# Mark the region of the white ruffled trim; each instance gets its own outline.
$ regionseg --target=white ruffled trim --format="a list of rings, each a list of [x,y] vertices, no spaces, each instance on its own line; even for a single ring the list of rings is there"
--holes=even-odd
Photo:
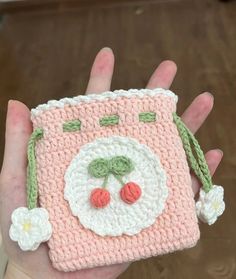
[[[171,91],[160,88],[156,88],[154,89],[136,89],[122,90],[109,91],[99,94],[82,95],[70,98],[65,98],[58,100],[53,100],[49,101],[45,104],[42,104],[31,110],[31,112],[32,116],[36,116],[40,114],[41,112],[52,109],[57,108],[62,108],[66,105],[76,105],[79,103],[84,103],[82,102],[88,103],[94,101],[104,101],[109,99],[113,99],[113,100],[119,97],[126,97],[130,98],[133,97],[137,97],[142,98],[146,96],[150,96],[152,97],[158,95],[173,97],[176,103],[178,100],[178,96]]]
[[[80,151],[71,162],[65,173],[65,181],[64,198],[68,201],[73,214],[78,217],[82,225],[87,228],[102,236],[119,236],[123,234],[133,235],[148,227],[153,224],[164,209],[166,200],[168,195],[168,188],[166,182],[166,174],[157,155],[147,146],[139,143],[136,139],[117,136],[113,136],[106,138],[99,138],[90,143],[88,143],[81,147]],[[142,191],[141,197],[132,205],[125,203],[121,200],[119,192],[122,186],[112,175],[109,177],[106,189],[110,192],[111,197],[111,201],[106,207],[98,209],[93,207],[90,203],[89,199],[91,191],[95,188],[102,186],[103,179],[95,178],[88,173],[88,166],[91,161],[98,158],[110,158],[114,156],[122,156],[130,158],[134,165],[134,169],[130,174],[123,176],[124,184],[131,181],[138,184]]]

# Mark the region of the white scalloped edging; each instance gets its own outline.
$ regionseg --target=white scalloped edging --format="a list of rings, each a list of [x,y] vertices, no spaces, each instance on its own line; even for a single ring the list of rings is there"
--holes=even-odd
[[[79,152],[72,160],[65,173],[65,182],[64,197],[69,203],[73,215],[78,217],[81,223],[84,227],[93,231],[97,234],[103,236],[119,236],[123,234],[132,235],[139,233],[143,229],[151,226],[162,213],[165,207],[168,191],[166,173],[157,155],[146,145],[139,143],[136,139],[117,136],[113,136],[106,138],[98,138],[93,141],[82,146]],[[103,179],[93,178],[88,172],[88,166],[91,161],[98,158],[110,158],[114,156],[125,156],[131,159],[134,165],[134,170],[123,177],[124,183],[132,181],[138,184],[143,192],[140,199],[131,205],[124,203],[121,199],[119,194],[121,186],[113,176],[109,177],[106,189],[110,192],[111,198],[109,205],[101,209],[97,209],[92,206],[89,201],[90,194],[93,189],[101,186]]]
[[[126,98],[137,97],[142,98],[146,96],[150,96],[153,97],[157,95],[161,95],[171,97],[173,97],[176,103],[178,100],[178,96],[170,90],[166,90],[162,88],[156,88],[154,89],[136,89],[122,90],[109,91],[99,94],[82,95],[70,98],[65,98],[58,100],[51,100],[44,104],[39,105],[35,108],[31,110],[31,112],[32,116],[36,116],[40,114],[41,112],[52,109],[58,108],[62,108],[66,105],[76,105],[79,103],[84,103],[82,102],[88,103],[94,101],[104,101],[109,99],[113,99],[113,100],[119,97],[128,97]]]

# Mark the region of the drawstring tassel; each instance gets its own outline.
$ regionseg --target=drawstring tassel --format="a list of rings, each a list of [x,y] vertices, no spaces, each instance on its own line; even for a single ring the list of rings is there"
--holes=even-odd
[[[174,115],[174,121],[178,129],[180,137],[181,137],[183,144],[184,149],[186,153],[190,166],[194,172],[201,182],[202,184],[203,189],[206,193],[209,192],[212,187],[212,181],[208,166],[205,159],[204,154],[199,144],[194,136],[191,132],[185,125],[182,121],[180,117],[175,114]],[[196,159],[193,151],[193,149],[196,155]]]
[[[36,160],[35,152],[36,142],[43,137],[43,130],[40,128],[36,128],[32,134],[29,140],[27,153],[28,157],[27,180],[27,207],[20,207],[14,210],[11,216],[12,223],[9,232],[9,236],[13,241],[17,241],[20,248],[24,251],[33,251],[37,249],[41,243],[49,240],[52,234],[52,227],[49,221],[49,215],[46,209],[37,207],[38,189],[37,181]]]
[[[224,191],[223,186],[213,185],[209,169],[207,164],[205,158],[204,154],[198,142],[190,130],[186,126],[181,119],[175,112],[173,116],[174,123],[176,124],[178,131],[183,143],[183,147],[186,153],[187,158],[190,166],[202,184],[199,195],[199,199],[196,203],[196,211],[199,218],[204,222],[210,225],[214,223],[219,216],[223,214],[225,208],[225,204],[223,200],[224,196]]]

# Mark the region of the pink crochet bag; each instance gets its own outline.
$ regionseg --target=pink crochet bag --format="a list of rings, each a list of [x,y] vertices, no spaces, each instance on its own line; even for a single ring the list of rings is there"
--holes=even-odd
[[[51,101],[32,110],[32,119],[34,130],[29,142],[28,151],[28,183],[27,187],[28,201],[27,208],[23,207],[18,208],[13,212],[10,233],[12,240],[17,241],[22,250],[35,250],[41,242],[47,241],[50,249],[49,255],[53,265],[58,270],[69,271],[136,260],[195,246],[199,238],[199,230],[197,215],[205,222],[212,224],[224,211],[223,188],[212,184],[210,175],[202,152],[195,138],[176,114],[177,96],[171,91],[158,88],[153,90],[143,89],[119,90],[98,95],[80,96],[73,98],[67,98],[57,101]],[[198,202],[195,204],[192,188],[188,162],[202,182],[202,186]],[[40,207],[36,207],[38,194]]]

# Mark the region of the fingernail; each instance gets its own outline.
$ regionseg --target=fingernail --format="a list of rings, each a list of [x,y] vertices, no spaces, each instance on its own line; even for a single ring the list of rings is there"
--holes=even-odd
[[[103,50],[113,52],[111,48],[109,47],[104,47],[100,50],[105,51]]]
[[[221,149],[217,149],[217,151],[221,156],[222,157],[223,157],[223,153],[224,154],[222,150]]]
[[[9,110],[12,106],[14,104],[15,100],[10,99],[9,101],[8,99],[7,110],[8,112]]]
[[[7,108],[8,110],[11,105],[13,101],[14,100],[9,99],[11,100],[8,100]]]
[[[214,99],[214,95],[213,94],[209,92],[205,92],[206,95],[207,93],[210,97]]]

